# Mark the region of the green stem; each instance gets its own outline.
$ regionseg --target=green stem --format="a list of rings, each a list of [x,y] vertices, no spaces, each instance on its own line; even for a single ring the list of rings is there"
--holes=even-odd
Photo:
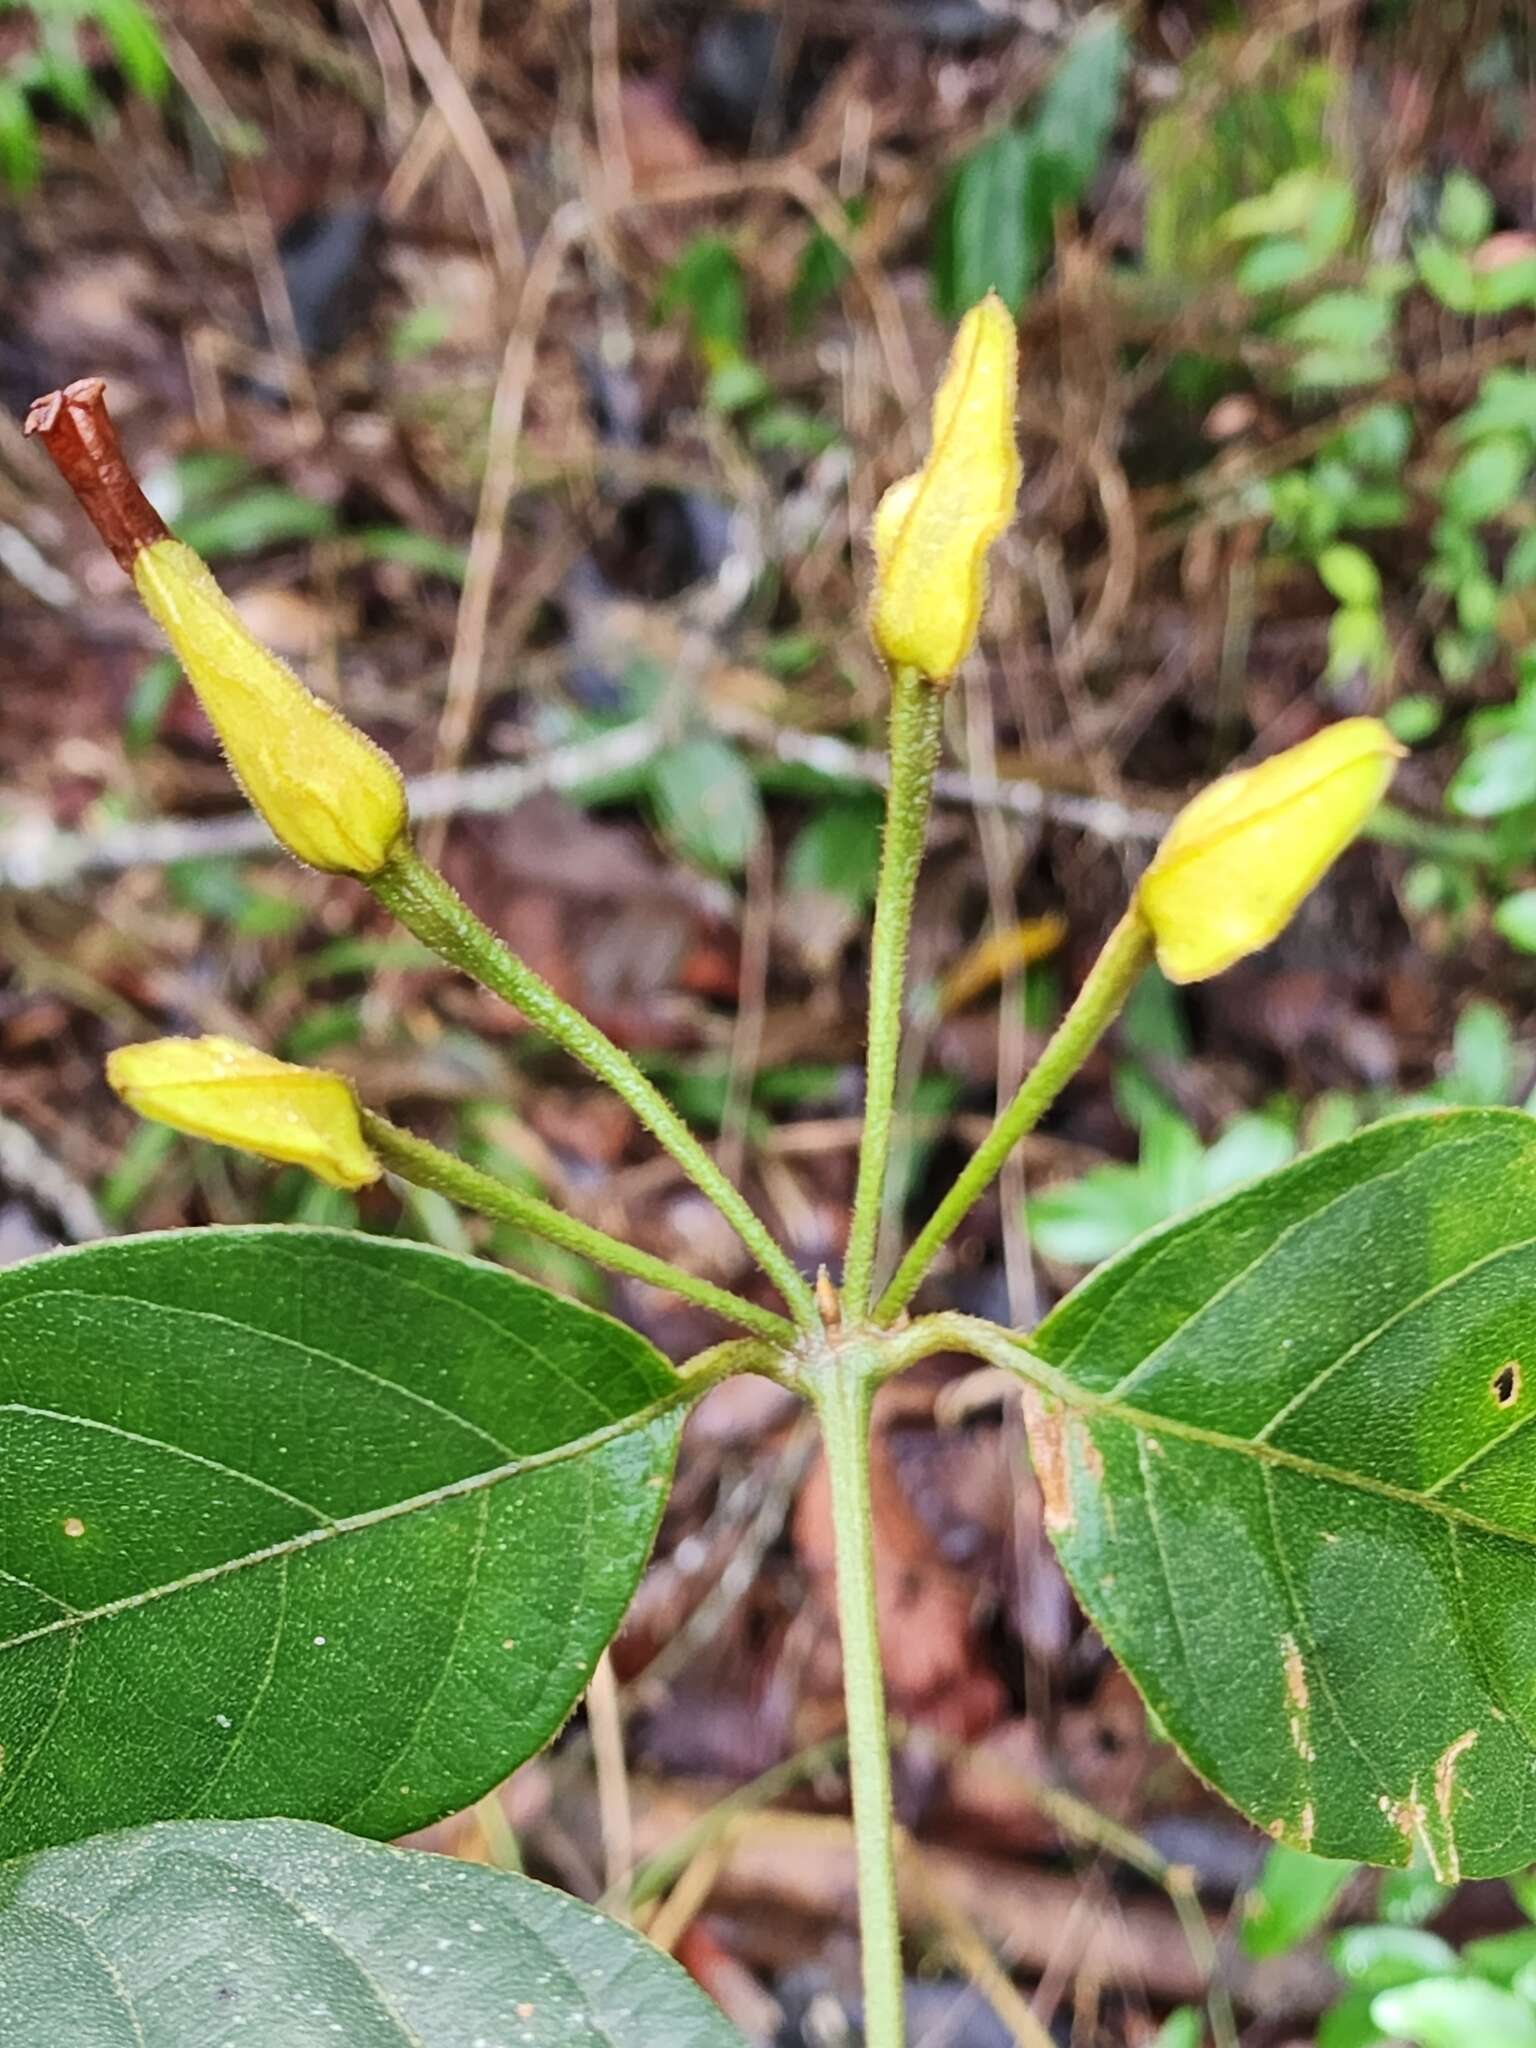
[[[830,1486],[858,1889],[867,2048],[902,2048],[904,2033],[903,1978],[888,1737],[875,1586],[869,1436],[875,1350],[851,1346],[831,1358],[810,1389],[819,1417]]]
[[[573,1253],[658,1288],[664,1288],[782,1346],[794,1343],[798,1332],[787,1320],[577,1219],[541,1199],[519,1191],[364,1108],[361,1113],[363,1132],[370,1146],[389,1170],[415,1186],[438,1192],[458,1204],[511,1223]]]
[[[1133,905],[1114,929],[1076,999],[1010,1103],[913,1242],[875,1310],[876,1322],[887,1325],[906,1305],[924,1278],[933,1259],[994,1179],[1011,1151],[1036,1124],[1086,1059],[1102,1034],[1118,1013],[1151,955],[1151,934]]]
[[[512,952],[471,911],[441,875],[423,861],[407,840],[367,885],[383,905],[436,954],[502,998],[618,1095],[733,1227],[782,1294],[803,1329],[821,1329],[812,1290],[737,1189],[729,1181],[683,1119],[625,1053]]]
[[[872,941],[867,1036],[865,1116],[849,1240],[844,1265],[843,1316],[850,1328],[864,1321],[870,1306],[887,1177],[902,1026],[908,944],[915,889],[923,853],[942,728],[943,691],[912,668],[895,672],[890,717],[891,776]]]

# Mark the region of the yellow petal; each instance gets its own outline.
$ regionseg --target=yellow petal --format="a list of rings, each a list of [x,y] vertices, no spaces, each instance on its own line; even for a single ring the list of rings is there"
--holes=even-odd
[[[140,598],[166,635],[224,746],[228,762],[249,800],[285,847],[312,867],[369,878],[383,867],[407,828],[406,799],[398,769],[374,743],[305,687],[288,666],[253,638],[201,559],[181,542],[163,539],[141,549],[131,567]]]
[[[355,1190],[380,1178],[381,1165],[363,1138],[357,1101],[351,1085],[341,1075],[293,1065],[223,1036],[171,1038],[116,1049],[107,1059],[107,1079],[116,1092],[136,1113],[191,1135],[252,1152],[271,1161],[302,1166],[332,1187]]]
[[[984,598],[987,553],[1012,516],[1021,475],[1013,425],[1017,386],[1017,337],[1013,317],[992,293],[963,318],[933,408],[931,453],[921,470],[890,487],[877,509],[871,537],[877,565],[870,631],[890,667],[913,667],[936,682],[951,676],[974,644]]]
[[[1188,983],[1214,975],[1277,937],[1305,897],[1362,827],[1385,792],[1403,751],[1383,724],[1368,717],[1343,721],[1250,769],[1235,771],[1203,790],[1179,813],[1138,886],[1138,906],[1153,934],[1159,965],[1171,981]]]

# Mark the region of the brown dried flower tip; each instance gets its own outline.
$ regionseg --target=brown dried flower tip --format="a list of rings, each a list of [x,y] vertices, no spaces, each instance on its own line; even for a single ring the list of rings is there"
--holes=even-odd
[[[35,400],[22,427],[25,435],[38,437],[120,566],[128,572],[141,549],[168,536],[168,530],[129,471],[104,401],[104,379],[84,378]]]

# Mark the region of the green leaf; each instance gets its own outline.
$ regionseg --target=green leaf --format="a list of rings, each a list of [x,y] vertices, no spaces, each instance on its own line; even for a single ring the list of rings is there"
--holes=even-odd
[[[279,485],[263,485],[245,490],[217,505],[188,512],[176,521],[177,535],[199,554],[212,558],[252,554],[277,544],[328,537],[335,529],[335,518],[330,508]]]
[[[679,1967],[633,1931],[530,1879],[440,1857],[383,1848],[311,1824],[266,1819],[240,1824],[174,1822],[47,1852],[0,1867],[0,2003],[9,2048],[203,2048],[237,2041],[245,2048],[442,2048],[657,2048],[742,2048],[741,2037]]]
[[[1331,2007],[1321,2018],[1316,2035],[1315,2048],[1373,2048],[1387,2039],[1370,2015],[1375,1994],[1367,1991],[1352,1992]]]
[[[1247,1898],[1240,1939],[1245,1953],[1255,1959],[1283,1955],[1314,1932],[1325,1921],[1341,1889],[1355,1873],[1357,1865],[1300,1852],[1281,1843],[1270,1849],[1259,1882]]]
[[[1471,750],[1454,776],[1446,793],[1449,806],[1463,816],[1493,818],[1536,800],[1536,731],[1513,731]]]
[[[936,300],[945,317],[955,320],[993,288],[1014,310],[1020,307],[1046,262],[1051,249],[1051,212],[1057,192],[1051,163],[1026,131],[1007,127],[986,140],[954,167],[935,218],[932,263]]]
[[[1434,297],[1450,311],[1466,316],[1476,310],[1479,276],[1465,254],[1436,239],[1428,238],[1415,245],[1414,256],[1421,280]]]
[[[883,812],[879,799],[859,797],[827,800],[799,831],[790,847],[784,866],[788,889],[834,895],[863,910],[873,902],[877,884]]]
[[[733,875],[743,869],[763,828],[762,803],[750,770],[731,746],[715,735],[700,734],[665,750],[653,763],[648,780],[662,830],[679,854],[714,872]]]
[[[1203,2016],[1197,2008],[1186,2006],[1177,2009],[1169,2015],[1150,2044],[1150,2048],[1202,2048],[1206,2037]]]
[[[741,355],[745,345],[747,319],[746,286],[740,261],[731,245],[719,236],[704,234],[691,241],[663,281],[656,303],[657,316],[663,318],[680,309],[688,314],[694,344],[711,360]]]
[[[1438,699],[1426,693],[1412,693],[1399,699],[1384,711],[1384,720],[1394,737],[1407,746],[1418,744],[1432,737],[1443,723],[1446,708]]]
[[[1510,368],[1497,368],[1487,375],[1473,404],[1452,427],[1451,432],[1457,441],[1471,441],[1493,433],[1510,433],[1536,435],[1536,373]]]
[[[106,37],[126,81],[137,92],[154,103],[162,102],[169,88],[171,73],[159,33],[152,18],[138,0],[92,0],[91,11]]]
[[[1380,576],[1371,558],[1360,547],[1347,543],[1337,543],[1323,550],[1317,559],[1316,566],[1319,576],[1330,593],[1345,606],[1371,608],[1379,603],[1381,588]]]
[[[1510,434],[1482,440],[1460,457],[1442,486],[1441,497],[1446,515],[1466,525],[1475,525],[1504,511],[1519,494],[1531,464],[1531,453],[1524,440]]]
[[[1256,295],[1281,290],[1300,281],[1322,267],[1322,260],[1308,243],[1298,238],[1288,236],[1265,240],[1245,252],[1236,269],[1236,281],[1245,292]]]
[[[0,73],[0,176],[14,193],[22,194],[36,186],[41,174],[41,162],[35,125],[26,93],[11,79]]]
[[[1505,897],[1494,911],[1492,921],[1495,928],[1509,944],[1526,953],[1536,953],[1536,888],[1527,888]]]
[[[1334,291],[1322,293],[1309,304],[1278,324],[1278,337],[1294,345],[1334,349],[1368,349],[1381,341],[1391,332],[1392,308],[1381,300],[1361,291]]]
[[[467,569],[467,552],[463,547],[397,525],[363,528],[350,536],[365,558],[399,564],[425,574],[462,584]]]
[[[167,1815],[232,1818],[279,1811],[394,1836],[470,1802],[550,1737],[570,1712],[626,1606],[653,1538],[679,1430],[681,1381],[654,1350],[626,1328],[493,1268],[404,1243],[315,1230],[251,1228],[145,1236],[40,1259],[0,1273],[0,1728],[0,1853],[11,1854]]]
[[[1394,2038],[1414,2044],[1414,2048],[1491,2048],[1536,2048],[1536,2011],[1512,1993],[1474,1979],[1432,1978],[1377,1994],[1371,2008],[1373,2020]]]
[[[1536,304],[1536,256],[1527,255],[1476,273],[1474,311],[1484,315],[1497,315],[1520,306]]]
[[[1060,165],[1059,197],[1074,202],[1079,199],[1097,170],[1115,123],[1128,56],[1125,29],[1113,11],[1097,10],[1080,24],[1044,91],[1029,129],[1035,145]]]
[[[1330,1959],[1337,1972],[1355,1987],[1375,1992],[1432,1975],[1456,1974],[1460,1967],[1455,1950],[1441,1938],[1420,1928],[1388,1925],[1350,1927],[1335,1938],[1330,1949]]]
[[[1459,1110],[1380,1123],[1140,1242],[1077,1290],[1042,1325],[1031,1346],[1055,1374],[1031,1404],[1031,1435],[1056,1543],[1085,1609],[1197,1769],[1278,1840],[1327,1856],[1402,1865],[1421,1847],[1441,1880],[1513,1870],[1536,1856],[1536,1446],[1527,1424],[1536,1412],[1536,1123],[1512,1110]]]
[[[1461,248],[1471,248],[1482,242],[1491,231],[1494,217],[1493,201],[1486,187],[1463,170],[1456,169],[1449,173],[1442,188],[1437,223],[1440,233],[1447,241]]]

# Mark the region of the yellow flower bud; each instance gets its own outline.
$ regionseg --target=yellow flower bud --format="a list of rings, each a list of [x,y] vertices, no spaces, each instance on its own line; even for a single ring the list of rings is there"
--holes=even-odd
[[[931,451],[922,469],[891,486],[876,509],[871,538],[877,568],[870,631],[888,666],[912,667],[936,682],[950,677],[974,644],[985,594],[986,553],[1012,517],[1021,471],[1014,431],[1017,379],[1017,339],[1014,319],[994,292],[970,310],[961,322],[933,408]]]
[[[307,688],[290,669],[251,635],[201,559],[181,542],[166,538],[140,548],[130,567],[141,600],[165,633],[220,738],[233,773],[278,840],[301,861],[320,869],[370,878],[383,867],[408,826],[401,774],[383,751]]]
[[[1253,767],[1226,775],[1195,796],[1177,816],[1138,886],[1137,905],[1153,936],[1159,965],[1172,982],[1186,983],[1209,978],[1275,939],[1338,855],[1353,840],[1387,789],[1402,749],[1381,722],[1364,717],[1345,720]]]
[[[357,1101],[350,1083],[338,1074],[293,1065],[223,1036],[171,1038],[116,1049],[107,1057],[107,1079],[115,1091],[136,1113],[191,1135],[252,1152],[271,1161],[301,1166],[332,1187],[354,1190],[378,1180],[382,1166],[363,1138]]]

